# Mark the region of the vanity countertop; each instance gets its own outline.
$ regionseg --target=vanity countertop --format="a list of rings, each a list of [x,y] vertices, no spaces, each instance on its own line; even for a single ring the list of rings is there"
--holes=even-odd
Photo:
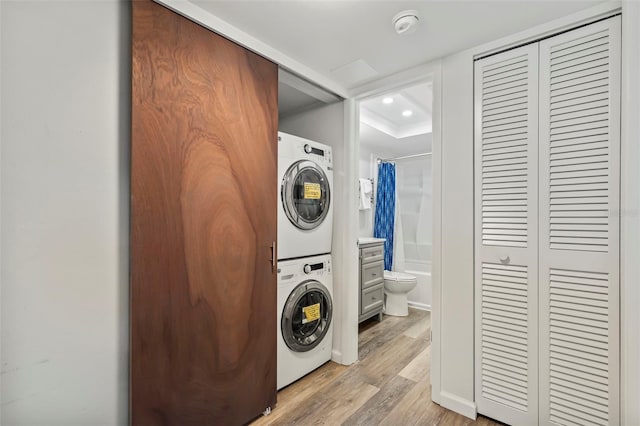
[[[358,244],[361,245],[368,244],[385,242],[387,240],[384,238],[366,237],[362,237],[358,239]]]

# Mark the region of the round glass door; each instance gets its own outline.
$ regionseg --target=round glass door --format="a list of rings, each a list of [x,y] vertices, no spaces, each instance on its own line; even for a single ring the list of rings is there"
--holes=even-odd
[[[283,310],[281,322],[281,331],[285,342],[290,349],[297,352],[305,352],[311,350],[319,344],[327,333],[332,319],[332,303],[331,298],[325,286],[316,281],[306,281],[297,286],[288,298]]]
[[[330,189],[328,180],[323,170],[315,162],[305,160],[294,163],[285,173],[282,184],[281,193],[284,209],[289,220],[298,228],[308,230],[318,227],[323,221],[329,211],[330,199]]]

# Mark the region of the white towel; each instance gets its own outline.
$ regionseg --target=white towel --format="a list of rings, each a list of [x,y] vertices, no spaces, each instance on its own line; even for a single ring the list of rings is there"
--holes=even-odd
[[[360,189],[359,194],[360,201],[359,205],[359,209],[362,210],[371,209],[371,201],[373,189],[372,180],[365,178],[359,178],[359,185]]]

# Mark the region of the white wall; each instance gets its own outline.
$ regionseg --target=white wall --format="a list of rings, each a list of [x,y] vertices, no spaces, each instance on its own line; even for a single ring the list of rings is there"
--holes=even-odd
[[[3,371],[2,354],[3,354],[1,333],[2,327],[2,295],[1,297],[2,289],[2,279],[3,275],[2,256],[2,192],[1,190],[2,186],[2,137],[3,133],[2,128],[2,117],[3,89],[2,91],[3,71],[2,63],[3,55],[2,56],[3,36],[2,26],[3,18],[3,9],[1,1],[0,4],[0,371]],[[1,385],[3,372],[0,372],[0,425],[2,422],[2,387]]]
[[[399,225],[397,227],[401,234],[397,236],[396,244],[402,243],[404,253],[397,253],[404,258],[399,259],[398,267],[403,262],[425,263],[431,261],[432,255],[431,247],[432,241],[432,213],[433,209],[432,188],[432,160],[430,156],[423,156],[396,161],[396,175],[397,197],[396,204],[398,212]]]
[[[440,404],[471,417],[475,417],[474,388],[474,352],[473,245],[474,241],[473,198],[473,62],[470,51],[446,58],[442,62],[442,85],[441,206],[440,297]]]
[[[343,364],[351,364],[357,360],[358,340],[358,288],[357,207],[357,170],[350,170],[346,165],[356,163],[358,156],[353,138],[355,129],[345,128],[345,117],[355,115],[353,101],[345,101],[326,106],[286,118],[280,122],[279,130],[284,132],[333,146],[334,180],[332,201],[334,205],[334,226],[332,250],[334,285],[334,309],[333,360]]]
[[[621,169],[622,173],[621,188],[622,195],[621,204],[621,356],[621,391],[622,409],[621,418],[624,425],[640,425],[640,347],[640,286],[638,282],[640,275],[640,194],[640,170],[638,166],[640,162],[640,85],[640,43],[640,2],[626,0],[623,4],[622,27],[622,132]]]
[[[373,190],[375,199],[377,180],[377,167],[376,158],[381,157],[385,157],[387,156],[379,152],[375,152],[361,142],[359,145],[359,178],[368,178],[373,179],[374,188]],[[358,210],[359,230],[359,237],[373,237],[374,213],[374,209],[375,201],[373,201],[371,209]]]
[[[2,115],[1,195],[2,201],[1,258],[2,425],[122,425],[128,422],[128,175],[130,80],[130,4],[114,0],[94,2],[45,1],[39,2],[1,1]]]
[[[417,286],[407,295],[410,306],[430,310],[432,303],[431,267],[433,238],[432,231],[434,202],[433,201],[432,162],[431,155],[400,160],[396,162],[397,199],[396,204],[398,212],[396,229],[399,231],[395,237],[396,252],[394,254],[394,268],[415,275],[417,279]]]

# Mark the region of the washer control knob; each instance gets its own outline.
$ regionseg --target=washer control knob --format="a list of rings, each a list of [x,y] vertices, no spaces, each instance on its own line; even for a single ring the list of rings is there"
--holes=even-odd
[[[304,152],[308,154],[312,152],[312,148],[309,144],[305,144],[304,147]]]
[[[310,265],[309,264],[305,264],[303,268],[303,270],[305,274],[309,274],[312,270]]]

